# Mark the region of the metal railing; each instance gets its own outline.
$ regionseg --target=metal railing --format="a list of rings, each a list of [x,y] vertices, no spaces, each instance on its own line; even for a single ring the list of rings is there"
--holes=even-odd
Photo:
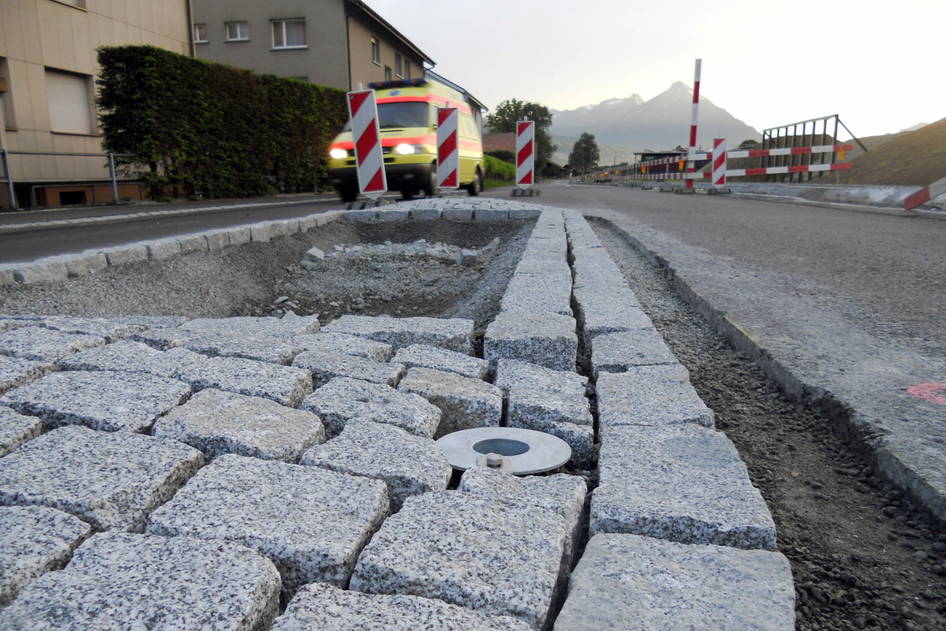
[[[109,179],[111,186],[112,204],[117,204],[119,200],[118,195],[118,180],[115,162],[115,157],[130,157],[134,154],[119,154],[111,152],[105,153],[73,153],[26,151],[20,151],[0,149],[0,164],[2,164],[4,180],[6,184],[8,199],[8,207],[13,210],[18,210],[18,204],[14,185],[15,183],[9,156],[16,155],[35,156],[72,157],[107,158],[108,164]],[[100,180],[71,180],[60,184],[93,185]],[[125,181],[135,181],[133,180],[121,180]]]

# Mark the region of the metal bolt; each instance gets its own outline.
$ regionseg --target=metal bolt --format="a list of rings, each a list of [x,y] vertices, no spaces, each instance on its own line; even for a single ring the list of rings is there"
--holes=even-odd
[[[503,456],[499,454],[495,453],[490,453],[486,455],[486,464],[488,468],[498,469],[502,468],[503,462]]]

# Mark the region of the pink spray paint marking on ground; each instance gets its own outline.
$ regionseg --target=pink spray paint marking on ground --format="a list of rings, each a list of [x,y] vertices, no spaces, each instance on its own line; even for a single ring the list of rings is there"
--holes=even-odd
[[[937,404],[946,405],[946,382],[940,383],[927,383],[914,385],[907,389],[908,392],[920,398]]]

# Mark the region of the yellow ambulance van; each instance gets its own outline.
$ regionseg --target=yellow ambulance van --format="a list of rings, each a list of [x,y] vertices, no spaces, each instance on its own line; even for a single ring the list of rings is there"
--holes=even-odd
[[[486,108],[462,88],[427,69],[424,78],[389,81],[368,84],[375,90],[384,163],[389,190],[399,191],[405,200],[420,194],[431,196],[435,192],[436,158],[436,108],[441,107],[456,107],[458,111],[458,126],[460,182],[470,195],[476,195],[482,190],[485,171],[482,147],[482,113]],[[329,147],[328,178],[344,202],[354,201],[359,196],[354,145],[349,122]]]

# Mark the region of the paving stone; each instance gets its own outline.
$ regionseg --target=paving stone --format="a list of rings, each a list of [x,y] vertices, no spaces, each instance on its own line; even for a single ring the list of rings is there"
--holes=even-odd
[[[181,324],[179,328],[188,331],[255,337],[263,336],[286,337],[319,332],[319,326],[318,315],[300,316],[293,314],[288,314],[281,318],[268,317],[197,318]]]
[[[407,496],[446,489],[451,477],[452,469],[443,452],[432,439],[413,435],[395,426],[361,419],[353,419],[346,424],[340,435],[323,444],[311,447],[302,456],[300,464],[317,466],[339,472],[383,480],[387,484],[392,510],[399,510]]]
[[[68,278],[68,269],[62,257],[50,257],[43,259],[39,259],[33,262],[24,264],[18,264],[14,272],[14,278],[16,282],[23,284],[33,284],[63,281]]]
[[[535,219],[539,217],[541,213],[541,211],[537,209],[527,208],[522,208],[510,207],[508,211],[510,220],[522,220]]]
[[[231,228],[227,230],[230,242],[233,246],[246,244],[252,242],[252,232],[250,228],[246,226]]]
[[[320,332],[315,334],[299,335],[293,337],[292,342],[305,350],[337,352],[368,358],[376,361],[383,362],[390,360],[394,351],[391,345],[361,337],[339,333]]]
[[[303,349],[288,340],[265,335],[252,337],[207,331],[190,331],[179,328],[170,329],[162,328],[135,334],[132,339],[144,342],[160,350],[182,347],[204,355],[238,357],[286,365],[290,364],[292,360]]]
[[[325,440],[324,428],[319,418],[310,412],[287,407],[266,399],[209,389],[200,392],[183,405],[174,409],[155,422],[153,436],[177,440],[199,449],[210,459],[226,453],[232,453],[258,458],[279,460],[295,463],[305,450]]]
[[[492,323],[488,325],[484,339],[484,357],[492,363],[502,359],[518,359],[543,366],[555,370],[574,371],[577,355],[577,336],[575,332],[575,320],[568,316],[549,313],[537,313],[505,311],[500,313]]]
[[[387,208],[383,208],[377,211],[376,220],[380,222],[392,222],[405,221],[409,219],[409,209]]]
[[[418,344],[405,347],[398,350],[392,361],[407,367],[424,367],[449,372],[476,379],[485,379],[489,371],[489,362],[469,355],[432,346]]]
[[[376,217],[376,211],[373,209],[353,210],[346,211],[343,217],[343,221],[350,223],[366,223],[375,221]]]
[[[148,430],[156,418],[186,400],[192,391],[189,384],[148,374],[107,371],[86,372],[70,371],[53,373],[33,382],[9,391],[0,398],[0,404],[11,407],[21,413],[40,417],[47,428],[78,423],[98,430],[143,432]]]
[[[660,334],[653,329],[617,332],[599,335],[592,340],[591,366],[596,378],[603,372],[622,373],[633,367],[657,365],[669,365],[678,364],[677,359],[664,342]]]
[[[441,210],[436,208],[412,208],[410,211],[410,219],[416,221],[429,221],[441,219]]]
[[[560,570],[566,534],[563,517],[558,513],[530,505],[512,505],[466,493],[439,491],[408,498],[400,511],[386,520],[359,557],[351,582],[351,589],[368,593],[403,594],[434,598],[473,609],[485,615],[512,615],[524,620],[535,629],[541,628],[546,620]]]
[[[49,362],[36,361],[0,355],[0,394],[39,378],[56,369],[55,365]]]
[[[204,251],[208,251],[208,244],[204,234],[192,234],[190,235],[184,235],[177,238],[182,253],[186,254],[187,253]]]
[[[524,622],[508,616],[486,616],[478,612],[434,599],[405,595],[368,594],[340,589],[324,583],[312,583],[301,588],[290,602],[284,615],[276,619],[271,631],[417,631],[423,629],[442,631],[527,631],[531,628]]]
[[[547,476],[525,476],[521,477],[491,469],[475,467],[465,471],[462,475],[458,490],[479,496],[509,502],[516,505],[525,503],[556,512],[563,517],[566,534],[563,560],[566,574],[570,569],[581,528],[581,517],[587,492],[587,485],[584,479],[578,476],[563,474],[555,474]]]
[[[9,286],[17,284],[15,273],[15,266],[7,265],[0,265],[0,287],[5,286]]]
[[[109,318],[102,318],[62,316],[44,316],[39,321],[44,327],[67,333],[73,333],[90,335],[102,337],[108,342],[112,342],[125,339],[135,333],[147,330],[149,326],[116,320]]]
[[[284,406],[297,407],[305,396],[314,391],[311,373],[306,369],[235,357],[205,357],[182,348],[175,348],[164,353],[173,361],[178,361],[178,365],[172,374],[173,378],[183,381],[200,390],[211,388],[244,395],[272,400]]]
[[[175,238],[170,238],[149,242],[145,244],[148,254],[149,260],[165,260],[182,254],[180,242]]]
[[[230,240],[229,231],[225,229],[206,231],[201,235],[205,238],[207,245],[207,249],[210,251],[221,251],[230,245]]]
[[[64,570],[45,574],[21,591],[16,601],[0,613],[0,627],[7,631],[31,631],[37,629],[68,631],[161,629],[165,631],[203,630],[210,631],[254,631],[267,628],[279,609],[280,577],[272,563],[244,546],[229,542],[210,542],[189,538],[166,538],[149,535],[109,532],[94,535],[76,550],[72,560]]]
[[[89,251],[76,255],[67,256],[64,260],[69,277],[79,277],[89,275],[106,268],[108,264],[107,258],[102,252]]]
[[[0,457],[4,456],[17,448],[24,443],[40,435],[43,429],[42,419],[31,416],[26,416],[19,414],[10,408],[0,406]]]
[[[509,221],[509,212],[507,209],[493,208],[477,208],[474,213],[474,220],[479,221]]]
[[[146,245],[134,243],[129,245],[112,247],[103,250],[109,265],[112,266],[139,262],[148,260],[148,250]]]
[[[139,530],[144,526],[146,513],[167,500],[205,462],[201,452],[179,442],[124,432],[100,432],[81,427],[69,426],[50,431],[26,443],[0,460],[0,505],[43,505],[69,512],[90,523],[97,530],[114,529]]]
[[[554,631],[599,631],[603,629],[618,629],[630,631],[676,631],[682,629],[757,629],[791,631],[795,629],[795,596],[790,567],[786,558],[779,553],[755,550],[750,551],[709,545],[687,545],[631,535],[599,534],[591,538],[578,565],[571,577],[569,595],[555,623]]]
[[[521,361],[501,359],[497,364],[496,384],[506,392],[506,419],[509,426],[546,432],[564,440],[572,449],[571,464],[585,469],[591,465],[595,450],[593,420],[587,395],[587,378],[571,372],[553,370]]]
[[[555,273],[533,274],[516,273],[510,280],[501,300],[500,307],[502,311],[523,311],[535,313],[549,312],[568,316],[572,316],[571,301],[571,279],[570,274],[566,277]]]
[[[91,533],[91,527],[80,519],[61,511],[39,506],[0,507],[0,609],[12,602],[20,589],[49,570],[59,569],[67,562],[76,546]]]
[[[595,385],[599,418],[599,431],[603,439],[612,428],[629,425],[664,425],[686,423],[693,423],[714,428],[714,413],[703,402],[690,383],[688,372],[681,364],[660,366],[647,366],[632,368],[623,373],[600,373]]]
[[[170,328],[179,326],[190,319],[184,316],[152,316],[132,315],[130,316],[111,316],[108,320],[124,323],[145,326],[149,328]]]
[[[623,331],[632,331],[655,328],[653,323],[640,307],[630,289],[622,286],[604,286],[600,287],[575,287],[574,296],[577,306],[578,317],[584,338],[589,341],[601,334]]]
[[[20,328],[25,326],[29,326],[32,322],[28,320],[20,320],[0,318],[0,332],[11,330],[16,328]]]
[[[37,361],[54,361],[68,354],[101,345],[105,343],[105,339],[98,336],[66,333],[38,326],[25,326],[0,333],[0,355],[4,355]]]
[[[745,466],[731,442],[722,433],[697,425],[675,425],[662,427],[625,427],[610,431],[603,440],[599,460],[599,485],[594,492],[591,505],[591,532],[617,532],[643,535],[686,543],[708,543],[744,548],[776,549],[775,525],[760,493],[751,483]]]
[[[472,208],[443,208],[441,215],[442,219],[450,221],[472,221],[474,212]]]
[[[315,413],[320,417],[330,437],[338,435],[347,422],[356,418],[394,425],[415,435],[431,438],[435,433],[442,417],[440,409],[419,395],[402,392],[383,384],[378,384],[356,379],[340,377],[333,379],[303,400],[301,408]]]
[[[174,355],[156,350],[141,342],[121,341],[68,355],[58,360],[57,365],[61,370],[80,371],[114,371],[153,374],[171,379],[180,366],[182,358]],[[200,355],[186,351],[196,358],[205,358]]]
[[[247,227],[249,228],[252,242],[268,242],[277,236],[274,232],[273,222],[267,222],[259,222],[251,224]]]
[[[387,514],[389,505],[386,488],[382,481],[346,475],[322,469],[226,454],[201,470],[170,501],[153,512],[146,531],[153,534],[229,540],[241,543],[271,559],[280,571],[285,592],[290,593],[303,584],[320,581],[342,586],[346,585],[361,549]]]
[[[310,371],[313,379],[314,386],[318,387],[337,377],[347,377],[361,379],[370,382],[396,386],[405,370],[403,365],[376,361],[368,358],[330,351],[315,350],[302,352],[294,358],[292,366]]]
[[[473,379],[456,374],[422,367],[414,367],[409,370],[398,386],[399,391],[420,395],[439,408],[442,414],[436,436],[441,436],[452,432],[475,427],[499,426],[502,418],[502,405],[503,395],[501,389],[478,379]]]
[[[364,337],[389,344],[397,349],[415,344],[426,344],[472,355],[472,338],[474,326],[473,320],[456,318],[445,319],[422,317],[395,318],[387,316],[368,316],[346,315],[337,319],[325,327],[326,332],[342,333]]]

